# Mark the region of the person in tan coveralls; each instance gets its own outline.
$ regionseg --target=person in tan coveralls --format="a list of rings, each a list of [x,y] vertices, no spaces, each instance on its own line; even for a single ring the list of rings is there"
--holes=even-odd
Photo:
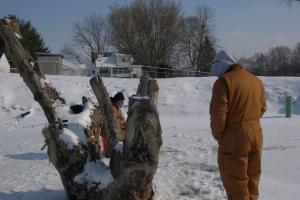
[[[125,138],[125,123],[126,121],[121,110],[121,108],[124,104],[124,100],[125,100],[124,96],[122,92],[118,92],[111,100],[113,105],[113,113],[117,120],[121,129],[121,133],[120,138],[118,138],[119,141],[123,141]]]
[[[112,112],[116,119],[121,129],[121,133],[117,139],[121,142],[125,139],[125,125],[126,121],[121,110],[122,105],[123,106],[125,98],[122,92],[118,92],[115,96],[110,98],[113,106],[112,107]],[[103,152],[106,157],[109,157],[109,141],[108,136],[104,129],[102,127],[101,134],[103,146]]]
[[[266,106],[264,90],[264,86],[261,80],[244,69],[232,56],[228,55],[225,51],[221,50],[215,57],[211,68],[211,72],[219,77],[215,82],[213,87],[210,107],[211,125],[212,134],[219,144],[218,155],[218,162],[221,178],[229,200],[257,200],[259,195],[258,189],[261,172],[261,159],[263,139],[262,130],[260,123],[260,119],[266,110]]]

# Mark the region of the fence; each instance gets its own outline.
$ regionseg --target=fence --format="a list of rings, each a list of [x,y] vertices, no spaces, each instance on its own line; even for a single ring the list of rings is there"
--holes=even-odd
[[[158,67],[144,66],[143,69],[143,73],[147,73],[148,74],[152,77],[157,78],[167,78],[184,77],[196,77],[211,76],[211,74],[210,72],[194,70],[181,69],[169,68]]]
[[[142,66],[138,66],[141,67],[142,69],[142,73],[150,75],[150,77],[155,78],[165,78],[186,77],[198,77],[211,76],[211,73],[209,72],[196,70],[184,69],[168,68],[162,67]],[[37,64],[41,63],[41,65],[48,64],[52,64],[53,68],[57,75],[71,75],[88,76],[92,76],[97,74],[95,70],[97,69],[94,69],[95,73],[87,73],[92,69],[83,68],[79,68],[71,70],[70,68],[64,69],[63,65],[62,68],[61,72],[58,72],[61,70],[57,70],[57,66],[60,61],[53,61],[49,60],[51,61],[32,61]],[[11,68],[11,72],[16,72],[16,68]],[[116,78],[121,78],[123,77],[113,76]],[[101,75],[101,71],[97,73],[99,73],[99,75]],[[133,65],[131,66],[134,67],[138,67],[134,65]],[[64,73],[64,72],[68,72],[69,73]],[[44,70],[41,71],[44,72]]]

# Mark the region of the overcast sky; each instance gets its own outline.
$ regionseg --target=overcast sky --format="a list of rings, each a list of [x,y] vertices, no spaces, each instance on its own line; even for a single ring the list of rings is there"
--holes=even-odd
[[[218,45],[222,48],[227,50],[234,55],[238,57],[245,56],[251,56],[256,52],[265,52],[271,47],[281,45],[286,45],[292,48],[298,42],[300,42],[300,27],[299,23],[300,17],[300,4],[295,4],[290,7],[281,3],[281,0],[180,0],[182,8],[185,15],[190,15],[194,13],[197,6],[202,5],[206,5],[213,9],[215,13],[215,28]],[[128,3],[132,0],[51,0],[47,1],[43,0],[0,0],[0,17],[10,14],[14,14],[23,19],[31,21],[34,26],[41,34],[44,39],[47,46],[49,46],[53,53],[59,53],[63,45],[71,41],[73,24],[81,20],[85,17],[92,13],[100,13],[105,16],[109,11],[109,7],[115,3],[123,5]]]

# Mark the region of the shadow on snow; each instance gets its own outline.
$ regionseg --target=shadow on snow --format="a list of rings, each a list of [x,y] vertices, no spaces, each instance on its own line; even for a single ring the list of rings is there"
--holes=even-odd
[[[48,159],[48,155],[45,153],[40,153],[28,152],[30,153],[17,154],[13,154],[5,155],[5,157],[18,160],[43,160]]]
[[[51,190],[43,188],[43,189],[35,191],[28,191],[22,192],[24,191],[16,192],[12,191],[11,193],[6,193],[0,192],[0,199],[3,200],[42,200],[40,199],[47,200],[54,200],[52,199],[59,200],[67,200],[67,195],[66,195],[64,190]]]

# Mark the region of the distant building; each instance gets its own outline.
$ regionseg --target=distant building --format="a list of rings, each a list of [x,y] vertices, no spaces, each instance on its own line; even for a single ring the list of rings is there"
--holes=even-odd
[[[9,73],[10,71],[10,66],[8,61],[4,53],[2,53],[2,56],[0,53],[0,72],[5,73]]]
[[[59,54],[41,53],[37,53],[37,60],[40,70],[43,74],[54,75],[61,75],[63,74],[63,70],[62,59],[64,58],[63,55]]]
[[[132,78],[141,77],[142,75],[142,67],[144,66],[138,65],[133,65],[133,59],[131,55],[116,53],[109,53],[111,54],[98,55],[97,59],[96,59],[94,64],[89,67],[90,73],[92,75],[99,74],[104,77],[109,77],[128,78]]]
[[[95,76],[97,73],[96,67],[95,63],[89,63],[91,64],[87,64],[85,70],[85,75],[88,76]]]
[[[63,55],[59,54],[41,53],[37,53],[37,59],[38,65],[40,69],[43,74],[54,75],[85,75],[85,65],[75,64],[65,59]]]

